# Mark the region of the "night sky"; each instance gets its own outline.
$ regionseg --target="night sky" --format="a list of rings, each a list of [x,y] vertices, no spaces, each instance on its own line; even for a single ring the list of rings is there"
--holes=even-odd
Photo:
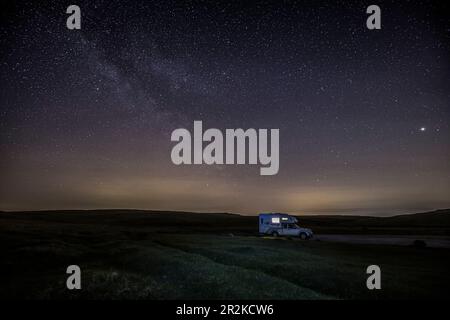
[[[48,1],[44,4],[15,1],[1,10],[0,49],[0,210],[121,208],[229,212],[256,214],[261,211],[311,213],[385,215],[450,207],[450,22],[442,1],[364,1],[244,2],[100,1]],[[183,127],[192,130],[194,120],[202,120],[204,128],[280,128],[280,170],[276,176],[260,176],[259,165],[174,165],[169,155],[175,143],[170,141],[172,130]],[[372,4],[380,5],[382,14],[382,30],[368,30],[366,8]],[[68,30],[66,9],[71,3],[81,7],[81,30]]]

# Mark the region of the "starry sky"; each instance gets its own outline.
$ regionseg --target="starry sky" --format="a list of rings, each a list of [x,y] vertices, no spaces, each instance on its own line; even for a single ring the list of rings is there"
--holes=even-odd
[[[450,207],[450,25],[443,1],[256,1],[250,4],[239,1],[78,1],[12,1],[1,10],[0,49],[0,210],[123,208],[224,212],[248,214],[271,211],[304,214],[352,214],[387,215]],[[259,176],[259,165],[219,165],[175,166],[171,160],[171,132],[178,127],[192,129],[194,120],[202,120],[204,128],[280,128],[280,171],[274,176]],[[366,29],[366,7],[372,4],[380,5],[382,14],[382,30]],[[68,30],[66,9],[71,3],[81,7],[81,30]]]

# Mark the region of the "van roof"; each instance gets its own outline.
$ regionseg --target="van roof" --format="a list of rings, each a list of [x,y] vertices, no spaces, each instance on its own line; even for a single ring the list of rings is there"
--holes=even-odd
[[[259,216],[290,216],[289,214],[283,213],[260,213]]]

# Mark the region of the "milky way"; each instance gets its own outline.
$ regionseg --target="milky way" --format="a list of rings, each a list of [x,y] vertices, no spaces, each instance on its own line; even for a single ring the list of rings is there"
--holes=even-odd
[[[449,21],[441,2],[399,1],[377,1],[382,11],[382,30],[366,29],[367,5],[357,1],[307,1],[299,2],[261,1],[251,4],[206,1],[185,3],[168,1],[74,1],[81,8],[82,30],[67,30],[66,2],[24,3],[19,1],[2,10],[0,58],[0,143],[0,210],[103,208],[133,208],[202,211],[224,211],[255,214],[261,211],[280,211],[300,213],[357,213],[380,215],[450,207],[450,60]],[[194,120],[201,120],[207,128],[280,128],[280,170],[276,176],[261,177],[255,166],[175,166],[170,159],[170,133],[179,127],[190,128]]]

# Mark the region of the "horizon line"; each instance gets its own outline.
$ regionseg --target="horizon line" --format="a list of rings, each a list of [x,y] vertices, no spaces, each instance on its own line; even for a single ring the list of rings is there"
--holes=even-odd
[[[25,210],[0,210],[0,213],[22,213],[59,212],[93,211],[139,211],[143,212],[168,213],[181,213],[204,214],[224,214],[240,216],[258,216],[261,212],[253,214],[245,214],[232,212],[216,211],[197,211],[175,210],[151,209],[122,208],[90,208],[88,209],[47,209]],[[414,211],[397,214],[393,213],[392,215],[387,214],[383,215],[363,214],[357,214],[353,213],[343,214],[335,213],[337,214],[321,213],[306,213],[302,214],[293,212],[271,211],[263,212],[265,213],[269,212],[274,213],[284,213],[295,216],[348,216],[371,217],[385,218],[390,217],[437,212],[438,211],[450,211],[450,208],[439,208],[435,209],[431,209],[426,211]]]

